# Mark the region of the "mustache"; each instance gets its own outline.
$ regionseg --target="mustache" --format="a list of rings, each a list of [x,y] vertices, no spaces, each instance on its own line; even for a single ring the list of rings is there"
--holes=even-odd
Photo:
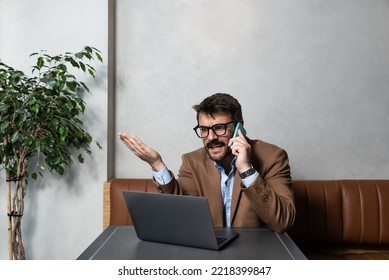
[[[217,139],[213,140],[212,140],[206,144],[207,149],[208,148],[221,147],[227,145],[224,142],[220,141]]]

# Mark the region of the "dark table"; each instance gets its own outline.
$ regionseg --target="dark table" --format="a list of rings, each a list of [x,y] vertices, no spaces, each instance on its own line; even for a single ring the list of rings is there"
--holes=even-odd
[[[224,249],[218,251],[188,247],[183,246],[143,241],[138,238],[132,226],[110,226],[77,258],[80,260],[152,260],[213,260],[237,260],[241,259],[252,260],[291,260],[296,259],[305,260],[306,258],[290,237],[286,233],[278,234],[265,228],[234,228],[233,230],[239,232],[240,236]]]

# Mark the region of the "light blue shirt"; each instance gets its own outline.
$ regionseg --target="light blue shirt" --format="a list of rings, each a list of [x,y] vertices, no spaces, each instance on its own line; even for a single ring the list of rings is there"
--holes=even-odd
[[[159,185],[164,185],[169,183],[172,179],[172,176],[167,167],[165,166],[163,169],[158,172],[152,170],[153,176],[157,183],[161,184]]]
[[[221,177],[221,190],[223,203],[224,217],[224,223],[226,227],[231,227],[231,206],[233,189],[235,177],[236,168],[235,163],[236,159],[235,157],[231,164],[231,170],[229,174],[226,174],[224,169],[218,162],[214,162],[215,166],[220,173]],[[166,166],[162,170],[158,172],[152,170],[154,178],[156,182],[162,185],[169,183],[172,179],[172,176]],[[258,171],[256,173],[242,180],[243,185],[247,188],[252,184],[258,175]]]
[[[231,227],[231,207],[233,190],[235,178],[236,168],[235,161],[236,163],[236,156],[231,163],[231,170],[229,174],[226,174],[224,169],[219,162],[214,162],[215,166],[221,174],[221,188],[223,204],[224,216],[224,223],[226,227]],[[247,188],[253,183],[258,174],[257,171],[256,173],[242,180],[243,185]]]
[[[235,177],[235,169],[236,171],[235,163],[236,159],[235,157],[231,164],[231,170],[229,174],[228,175],[226,174],[224,169],[219,162],[214,162],[215,167],[217,168],[221,175],[221,190],[223,203],[224,219],[224,224],[226,227],[230,227],[231,225],[230,219],[231,215],[231,207],[233,188]]]

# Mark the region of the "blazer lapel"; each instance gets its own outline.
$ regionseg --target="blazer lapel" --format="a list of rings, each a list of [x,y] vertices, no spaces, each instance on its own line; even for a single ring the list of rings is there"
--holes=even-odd
[[[238,206],[241,196],[242,191],[241,188],[241,183],[242,183],[241,179],[237,173],[239,171],[236,171],[233,189],[232,199],[231,208],[231,216],[230,218],[231,226],[233,226],[233,222],[235,217]]]
[[[215,166],[213,161],[207,157],[206,162],[208,179],[210,183],[205,191],[209,194],[208,197],[209,204],[214,223],[215,227],[223,227],[223,207],[221,189],[221,177],[219,172]]]

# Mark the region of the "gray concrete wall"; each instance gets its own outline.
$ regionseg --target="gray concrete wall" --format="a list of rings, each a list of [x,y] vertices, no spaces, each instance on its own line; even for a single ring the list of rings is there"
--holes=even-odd
[[[22,223],[23,238],[28,259],[75,259],[102,231],[102,185],[106,178],[107,160],[106,134],[107,126],[106,116],[107,90],[107,0],[84,0],[56,1],[40,0],[33,1],[23,0],[16,1],[8,0],[0,0],[0,59],[6,63],[29,73],[34,60],[28,58],[31,53],[46,49],[49,54],[80,51],[85,45],[94,46],[102,51],[105,60],[104,64],[98,63],[93,63],[97,71],[97,76],[94,80],[81,73],[77,74],[90,88],[91,93],[86,95],[87,108],[84,118],[85,125],[94,138],[102,144],[103,151],[93,146],[93,157],[85,156],[85,164],[75,163],[63,176],[55,175],[45,172],[44,179],[30,180],[25,201],[26,207]],[[0,173],[0,259],[8,259],[5,174],[3,169]]]
[[[123,1],[118,1],[118,41],[116,129],[137,135],[160,152],[173,172],[177,173],[181,160],[180,155],[202,145],[191,129],[196,125],[195,113],[190,107],[214,92],[228,92],[241,100],[248,136],[277,144],[286,149],[289,154],[294,178],[388,178],[389,168],[389,130],[386,123],[389,115],[389,1],[343,0],[329,0],[259,1],[255,0],[147,1]],[[117,142],[116,163],[116,177],[150,177],[148,167],[126,151],[125,147]]]

